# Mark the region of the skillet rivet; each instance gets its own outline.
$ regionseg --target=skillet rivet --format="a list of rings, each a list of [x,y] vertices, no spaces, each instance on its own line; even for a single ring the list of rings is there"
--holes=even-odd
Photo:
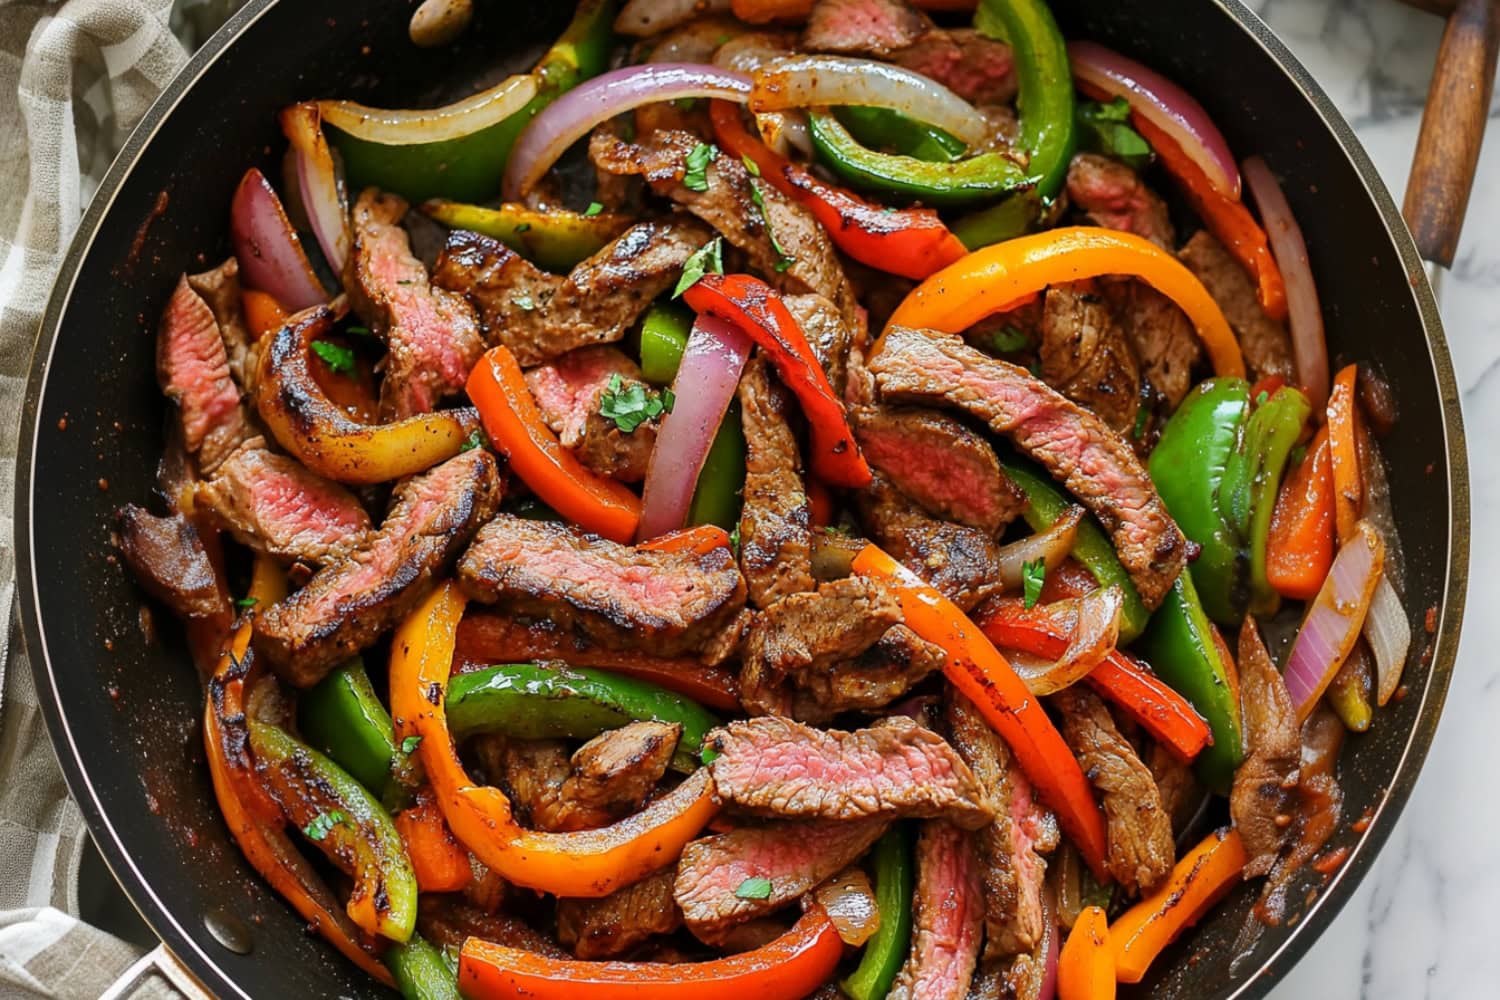
[[[203,918],[204,926],[215,940],[225,948],[237,954],[246,955],[253,949],[253,940],[249,929],[239,917],[219,909],[215,909],[208,912]]]

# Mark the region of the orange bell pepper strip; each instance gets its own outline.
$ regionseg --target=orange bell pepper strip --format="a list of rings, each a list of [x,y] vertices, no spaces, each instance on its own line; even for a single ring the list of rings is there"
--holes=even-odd
[[[1109,933],[1115,948],[1115,971],[1118,982],[1139,983],[1154,959],[1170,944],[1215,904],[1239,879],[1248,858],[1238,831],[1226,828],[1214,832],[1185,854],[1174,867],[1169,877],[1149,896],[1141,900],[1117,919]]]
[[[737,712],[741,709],[737,677],[727,669],[707,666],[690,657],[662,657],[639,651],[615,651],[592,646],[581,646],[574,635],[557,631],[546,624],[524,625],[507,616],[491,611],[477,611],[465,615],[457,631],[454,672],[464,672],[497,664],[541,660],[558,660],[574,666],[598,668],[652,682],[721,712]]]
[[[1331,466],[1333,481],[1333,497],[1338,544],[1342,546],[1352,538],[1362,513],[1363,499],[1363,482],[1358,456],[1358,414],[1356,398],[1357,365],[1348,365],[1335,378],[1326,409],[1326,424],[1331,452]]]
[[[699,963],[626,962],[594,962],[560,959],[471,937],[463,944],[457,977],[462,994],[474,1000],[722,1000],[800,1000],[811,995],[832,976],[843,954],[843,945],[834,926],[821,906],[811,906],[790,930],[761,948]]]
[[[449,829],[440,810],[430,794],[420,794],[417,804],[399,812],[392,819],[405,845],[420,892],[455,892],[464,889],[475,877],[467,853]]]
[[[1178,181],[1188,200],[1207,228],[1242,266],[1256,283],[1258,301],[1267,315],[1278,322],[1288,318],[1288,305],[1283,277],[1271,251],[1266,233],[1240,199],[1229,197],[1216,189],[1200,166],[1188,157],[1177,142],[1149,120],[1137,114],[1132,114],[1132,124],[1158,155],[1167,171]]]
[[[1267,541],[1266,570],[1267,580],[1276,591],[1288,599],[1309,600],[1316,596],[1332,564],[1334,552],[1335,516],[1335,491],[1329,430],[1327,423],[1318,430],[1302,462],[1287,475],[1274,509]]]
[[[947,654],[943,670],[949,681],[978,707],[982,715],[1007,743],[1042,800],[1055,813],[1062,828],[1101,882],[1109,880],[1105,870],[1106,831],[1103,817],[1087,779],[1038,698],[1031,695],[1024,682],[982,631],[943,595],[875,545],[868,545],[853,559],[852,572],[886,582],[898,598],[906,626],[926,640],[942,647]]]
[[[945,225],[935,210],[918,208],[892,209],[873,203],[849,191],[826,182],[802,166],[775,152],[744,126],[739,104],[717,100],[710,103],[710,116],[717,141],[723,149],[753,166],[753,171],[786,196],[806,208],[823,227],[835,245],[851,257],[875,269],[920,281],[965,255],[968,249]]]
[[[700,555],[704,555],[718,548],[730,548],[731,538],[727,531],[715,524],[702,524],[672,532],[654,539],[637,544],[636,549],[644,551],[671,552],[690,552]]]
[[[582,466],[545,423],[512,353],[501,345],[489,350],[470,373],[466,388],[493,446],[508,458],[511,467],[539,498],[570,521],[602,536],[627,545],[634,539],[641,508],[640,498],[618,481],[599,476]]]
[[[767,354],[783,382],[797,398],[809,423],[810,464],[815,475],[831,486],[862,488],[872,482],[872,474],[856,443],[841,399],[835,392],[799,324],[780,297],[767,283],[747,274],[709,275],[699,280],[682,295],[690,308],[736,326]]]
[[[959,333],[988,316],[1011,309],[1051,285],[1114,274],[1137,277],[1174,301],[1190,318],[1204,344],[1216,375],[1244,377],[1245,369],[1239,344],[1220,308],[1196,276],[1177,259],[1148,240],[1132,234],[1094,227],[1066,227],[1024,236],[977,250],[924,281],[898,307],[886,325]]]
[[[701,769],[636,814],[607,827],[567,833],[550,833],[525,829],[516,822],[509,799],[500,789],[475,785],[459,758],[445,715],[446,689],[454,652],[456,632],[466,600],[451,581],[439,586],[398,628],[393,638],[389,680],[397,740],[420,735],[419,754],[445,819],[458,840],[491,869],[514,884],[565,897],[600,897],[675,862],[684,846],[701,832],[718,809],[707,769]]]
[[[266,292],[246,288],[241,291],[241,300],[247,326],[252,334],[259,339],[276,332],[284,325],[288,315],[275,298]]]
[[[249,863],[314,929],[347,958],[385,985],[396,987],[388,970],[360,943],[363,936],[326,886],[284,832],[285,816],[255,777],[248,749],[245,688],[255,669],[255,653],[251,648],[252,616],[245,616],[226,645],[208,685],[203,728],[205,750],[215,796],[228,830]]]
[[[1159,741],[1184,760],[1192,760],[1211,740],[1211,732],[1206,722],[1186,699],[1125,653],[1115,649],[1084,678],[1094,690],[1119,705]],[[987,637],[1001,649],[1013,649],[1054,659],[1063,655],[1069,644],[1071,630],[1048,614],[1045,604],[1026,609],[1022,600],[1005,600],[992,603],[991,610],[979,624]]]
[[[1097,906],[1088,906],[1078,915],[1059,956],[1057,988],[1059,1000],[1114,1000],[1116,993],[1115,963],[1105,910]]]

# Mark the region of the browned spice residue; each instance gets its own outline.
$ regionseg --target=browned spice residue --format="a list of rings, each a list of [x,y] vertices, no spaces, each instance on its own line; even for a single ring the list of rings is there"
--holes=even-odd
[[[150,227],[154,221],[164,215],[169,203],[168,190],[164,189],[159,192],[152,208],[137,230],[125,258],[125,266],[133,269],[139,259]]]

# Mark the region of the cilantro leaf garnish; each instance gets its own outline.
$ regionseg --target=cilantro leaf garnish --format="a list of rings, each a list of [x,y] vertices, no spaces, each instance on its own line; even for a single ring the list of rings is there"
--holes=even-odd
[[[720,154],[716,145],[705,143],[698,143],[685,159],[686,171],[683,178],[683,185],[694,192],[702,192],[708,189],[706,173],[708,166]]]
[[[763,195],[757,183],[753,180],[750,185],[752,201],[760,212],[765,228],[767,238],[779,259],[774,266],[776,273],[784,273],[790,266],[796,262],[796,258],[786,252],[777,239],[772,224]]]
[[[348,817],[340,810],[331,810],[315,817],[302,831],[308,838],[314,841],[322,841],[335,826],[347,822]]]
[[[584,213],[584,217],[593,217],[602,213],[603,209],[603,205],[596,201],[592,201]]]
[[[1044,560],[1038,559],[1023,563],[1022,572],[1024,599],[1024,604],[1027,609],[1033,608],[1039,600],[1046,578],[1046,566]]]
[[[600,397],[599,413],[614,422],[622,433],[632,433],[642,424],[671,410],[674,399],[669,388],[660,394],[647,388],[643,383],[635,382],[626,387],[618,373],[612,376],[605,392]]]
[[[722,237],[716,237],[691,255],[684,264],[682,275],[671,297],[676,299],[708,273],[723,275],[722,244]]]
[[[410,755],[416,750],[424,738],[419,735],[412,735],[403,739],[400,749],[403,754]]]
[[[330,370],[335,374],[346,374],[352,372],[354,368],[355,355],[352,349],[332,342],[321,340],[314,340],[311,346],[315,354],[326,363]]]
[[[771,898],[772,884],[770,880],[761,876],[752,876],[744,880],[735,891],[735,896],[740,899],[753,900],[763,900]]]
[[[464,452],[485,446],[488,442],[487,436],[482,428],[475,428],[466,439],[460,447],[460,452]]]

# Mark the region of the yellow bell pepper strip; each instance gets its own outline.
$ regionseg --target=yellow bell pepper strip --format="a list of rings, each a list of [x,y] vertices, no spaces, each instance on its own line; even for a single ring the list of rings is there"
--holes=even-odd
[[[565,274],[580,262],[596,253],[630,226],[629,216],[611,212],[597,212],[591,215],[550,207],[544,210],[533,209],[521,203],[507,202],[492,208],[443,199],[431,199],[419,206],[422,213],[451,228],[474,231],[496,239],[547,271]]]
[[[1088,906],[1077,917],[1060,954],[1057,980],[1058,1000],[1113,1000],[1116,994],[1115,962],[1105,910],[1098,906]]]
[[[1117,919],[1109,933],[1115,948],[1115,971],[1118,982],[1139,983],[1154,959],[1170,944],[1206,912],[1238,881],[1248,858],[1238,831],[1226,828],[1213,832],[1179,860],[1168,878],[1149,896],[1141,900]]]
[[[707,769],[702,769],[638,813],[606,828],[564,833],[548,833],[524,829],[516,822],[509,799],[498,788],[477,786],[464,770],[446,720],[445,701],[457,630],[466,601],[452,581],[437,588],[400,626],[393,637],[389,681],[398,738],[422,737],[417,749],[444,815],[455,836],[486,865],[511,883],[561,896],[598,898],[675,862],[684,846],[701,832],[718,809]]]
[[[820,906],[812,905],[789,931],[761,948],[699,963],[632,962],[590,962],[556,958],[471,937],[465,942],[460,956],[459,979],[461,993],[472,1000],[713,1000],[803,1000],[831,977],[842,955],[843,945],[833,924]]]
[[[1137,277],[1174,301],[1189,316],[1205,346],[1216,374],[1244,377],[1245,369],[1239,345],[1223,313],[1199,280],[1176,258],[1149,241],[1132,234],[1092,227],[1067,227],[1025,236],[975,251],[924,281],[898,307],[886,325],[959,333],[988,316],[1011,309],[1052,285],[1111,274]]]
[[[943,669],[951,684],[977,705],[987,722],[1005,739],[1040,798],[1056,814],[1060,826],[1101,881],[1107,881],[1105,866],[1106,835],[1104,819],[1085,775],[1040,702],[983,632],[946,598],[874,544],[865,546],[853,560],[852,571],[890,584],[900,603],[906,626],[926,640],[942,647],[947,654]]]
[[[507,348],[498,345],[487,352],[470,373],[466,390],[478,410],[493,447],[508,458],[512,469],[540,499],[569,520],[595,533],[626,545],[633,540],[640,519],[641,499],[620,482],[597,475],[583,466],[545,424],[517,361]]]

